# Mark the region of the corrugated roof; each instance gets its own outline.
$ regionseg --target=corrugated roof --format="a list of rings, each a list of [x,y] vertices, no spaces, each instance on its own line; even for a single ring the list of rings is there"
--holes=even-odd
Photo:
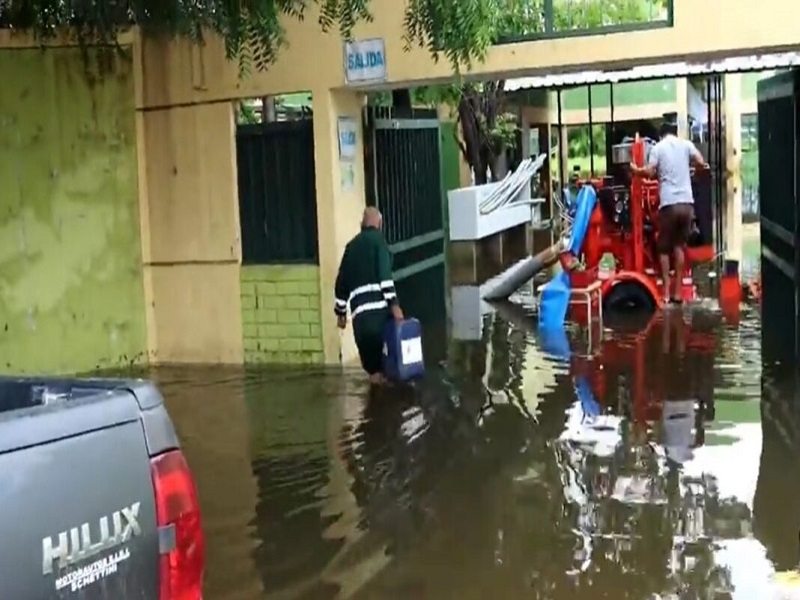
[[[800,52],[787,52],[785,53],[729,58],[712,61],[685,61],[645,66],[640,66],[622,70],[595,70],[511,79],[507,80],[505,86],[506,91],[512,91],[543,88],[556,88],[651,79],[661,79],[696,75],[769,70],[800,66]]]

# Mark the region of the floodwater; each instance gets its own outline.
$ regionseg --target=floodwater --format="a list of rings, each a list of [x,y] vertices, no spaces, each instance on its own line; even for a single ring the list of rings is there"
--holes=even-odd
[[[731,323],[711,304],[661,314],[648,323],[629,324],[589,343],[584,332],[571,331],[567,356],[556,341],[534,334],[533,320],[521,307],[507,306],[483,318],[479,340],[453,340],[432,328],[427,329],[429,368],[426,379],[414,388],[369,390],[359,370],[300,370],[280,368],[253,370],[185,369],[156,372],[199,485],[207,544],[207,599],[535,599],[772,598],[789,579],[775,573],[793,569],[800,559],[800,413],[794,383],[762,372],[759,311],[745,306],[737,323]]]

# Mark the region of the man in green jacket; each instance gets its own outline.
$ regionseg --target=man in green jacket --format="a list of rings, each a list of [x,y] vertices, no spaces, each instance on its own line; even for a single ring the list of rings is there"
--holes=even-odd
[[[340,265],[335,285],[335,311],[340,329],[346,329],[348,304],[352,315],[354,336],[363,368],[368,373],[371,384],[379,384],[385,381],[382,371],[383,333],[388,319],[403,320],[404,316],[400,308],[392,276],[392,259],[390,251],[381,230],[383,221],[381,213],[375,207],[367,207],[363,213],[361,232],[347,244]]]

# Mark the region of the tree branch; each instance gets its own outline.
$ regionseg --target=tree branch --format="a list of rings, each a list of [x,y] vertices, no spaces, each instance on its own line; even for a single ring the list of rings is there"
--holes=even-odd
[[[457,114],[453,135],[455,141],[465,161],[469,162],[469,157],[466,146],[459,136],[459,132],[461,128],[461,118],[460,114]]]

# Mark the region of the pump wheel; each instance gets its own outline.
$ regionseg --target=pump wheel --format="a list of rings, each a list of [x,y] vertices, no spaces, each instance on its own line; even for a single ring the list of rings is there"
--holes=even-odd
[[[642,285],[635,281],[621,281],[612,287],[603,300],[603,306],[604,312],[624,312],[629,313],[638,312],[651,313],[655,311],[656,307],[655,300],[647,289]]]

